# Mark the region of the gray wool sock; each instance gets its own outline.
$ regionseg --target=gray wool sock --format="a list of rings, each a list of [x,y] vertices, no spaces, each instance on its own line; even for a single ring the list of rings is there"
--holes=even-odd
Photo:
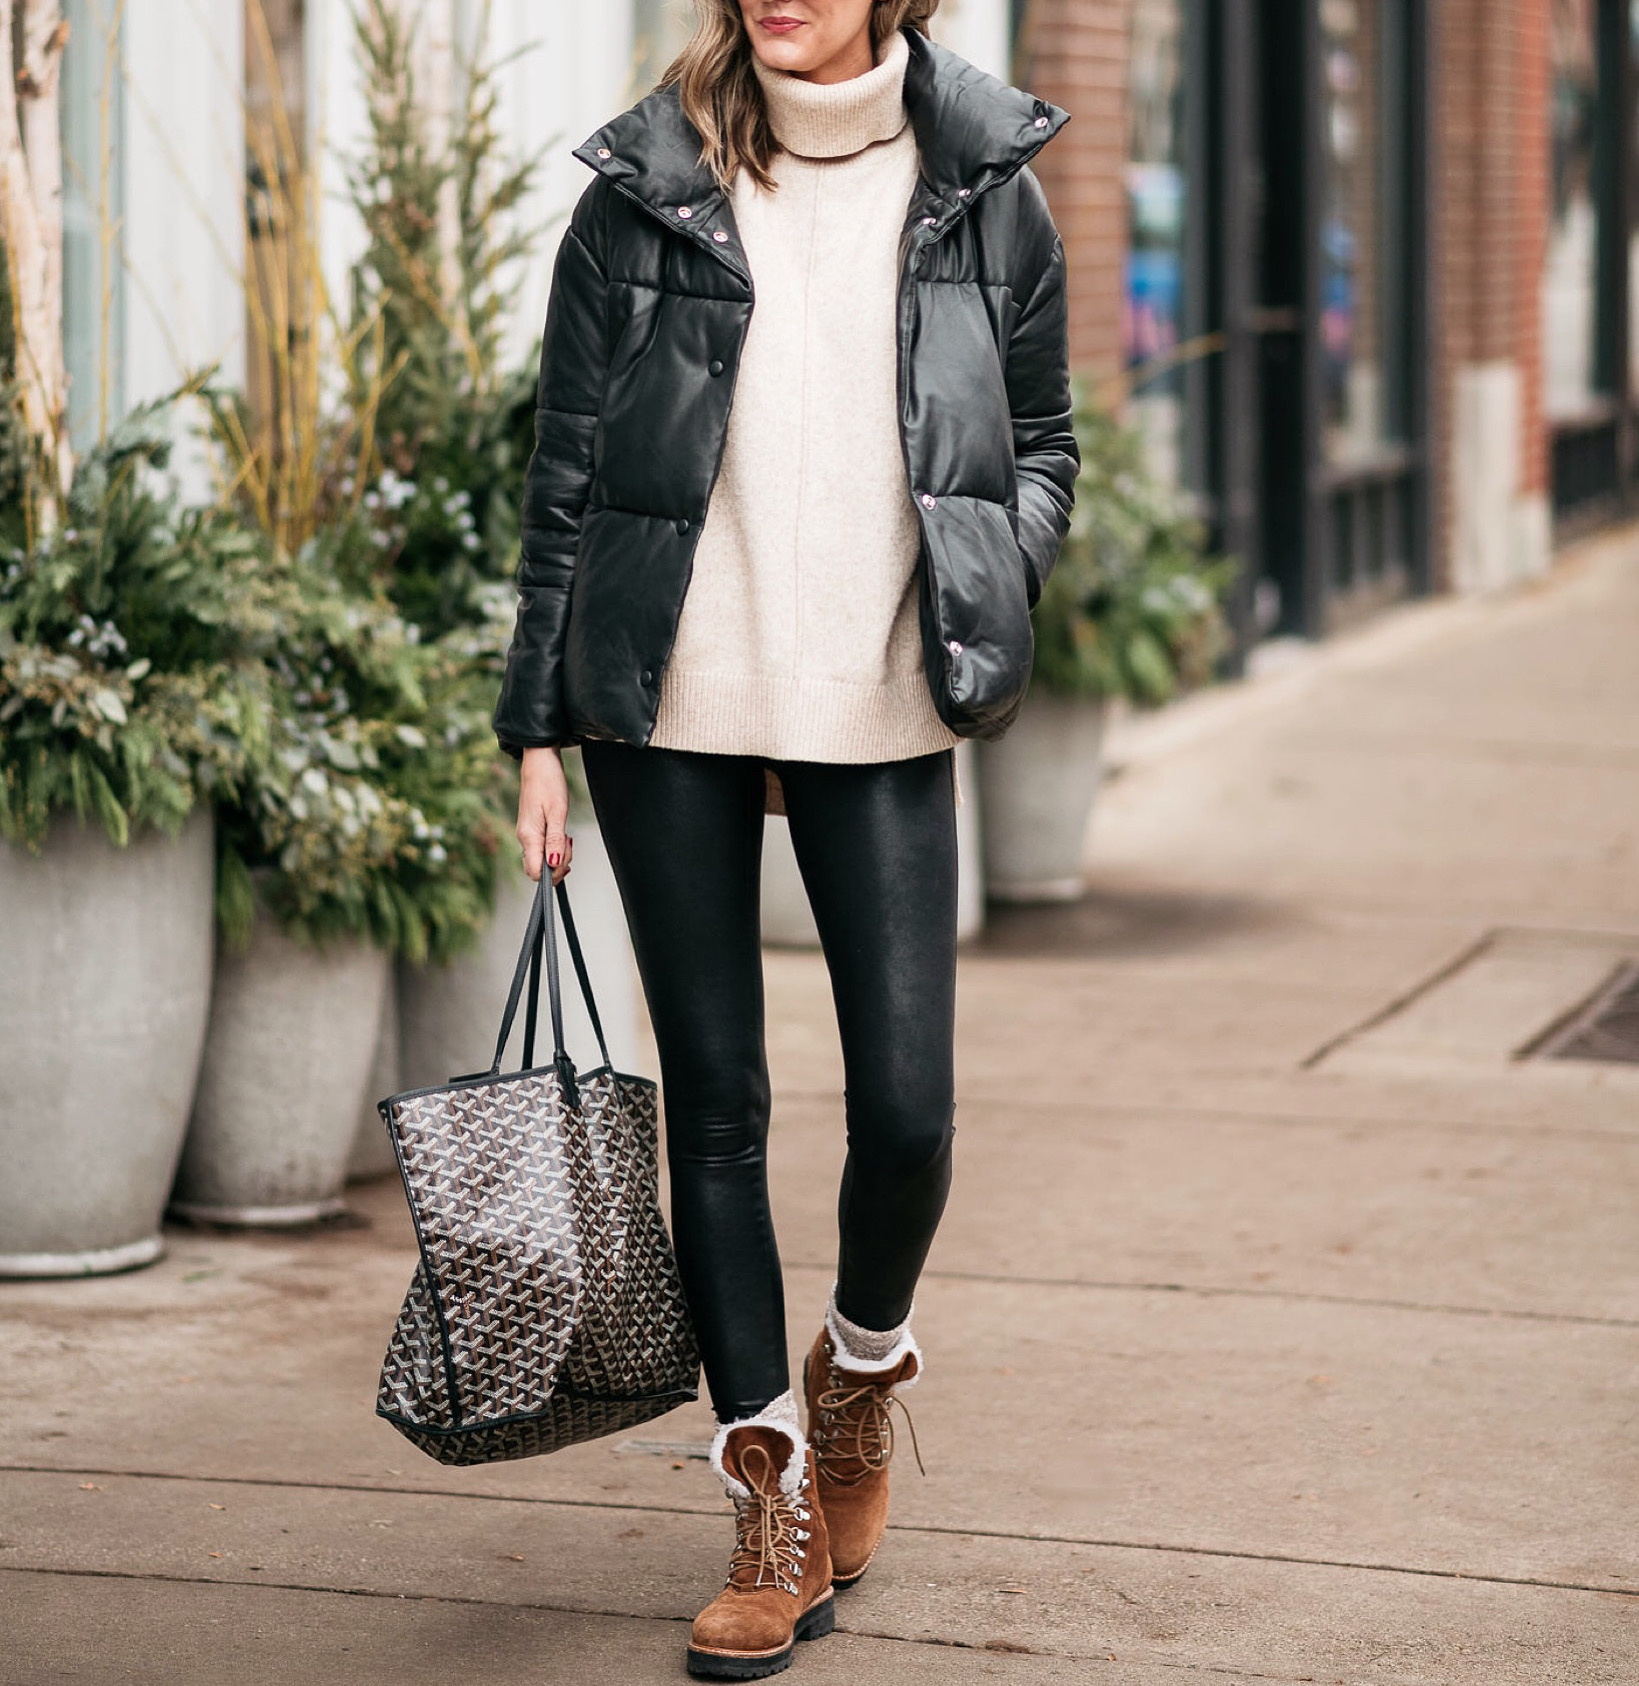
[[[844,1317],[837,1308],[835,1292],[833,1288],[827,1314],[834,1338],[839,1347],[839,1357],[867,1364],[877,1364],[888,1358],[904,1340],[909,1328],[909,1318],[893,1329],[886,1331],[869,1330]]]

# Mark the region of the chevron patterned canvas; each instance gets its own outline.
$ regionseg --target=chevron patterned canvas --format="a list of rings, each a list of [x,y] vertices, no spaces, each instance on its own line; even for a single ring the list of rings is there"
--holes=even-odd
[[[555,1065],[398,1095],[382,1102],[415,1222],[421,1258],[391,1337],[379,1386],[377,1411],[423,1451],[445,1465],[467,1465],[533,1456],[640,1424],[696,1397],[698,1356],[658,1195],[656,1085],[602,1068],[573,1079]]]

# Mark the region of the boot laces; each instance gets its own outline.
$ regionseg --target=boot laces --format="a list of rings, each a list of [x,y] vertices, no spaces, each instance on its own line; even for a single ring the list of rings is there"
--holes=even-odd
[[[803,1525],[811,1519],[806,1496],[794,1501],[781,1490],[774,1460],[762,1446],[751,1446],[741,1459],[741,1474],[751,1493],[734,1499],[737,1519],[737,1542],[725,1584],[751,1590],[774,1586],[798,1597],[811,1530]],[[753,1459],[760,1460],[760,1468],[753,1468]]]
[[[895,1440],[891,1407],[897,1405],[906,1418],[918,1471],[925,1476],[913,1419],[907,1406],[890,1388],[871,1383],[841,1383],[834,1367],[830,1373],[834,1385],[819,1394],[817,1402],[819,1419],[813,1435],[815,1454],[834,1486],[854,1486],[889,1465]]]

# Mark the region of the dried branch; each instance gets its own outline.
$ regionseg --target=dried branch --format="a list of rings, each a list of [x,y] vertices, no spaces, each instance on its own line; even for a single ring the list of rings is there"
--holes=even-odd
[[[66,495],[73,474],[66,419],[67,375],[63,341],[62,215],[63,168],[59,134],[60,60],[70,32],[56,0],[0,0],[0,237],[10,272],[20,397],[25,426],[39,446],[60,495]],[[21,63],[13,62],[14,19],[20,19]],[[48,526],[55,520],[51,499],[40,512]]]

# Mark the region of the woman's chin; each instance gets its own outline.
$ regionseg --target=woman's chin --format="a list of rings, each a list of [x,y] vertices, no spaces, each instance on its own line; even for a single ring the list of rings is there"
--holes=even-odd
[[[765,67],[796,75],[807,75],[814,67],[813,53],[794,40],[778,37],[764,37],[754,42],[754,52]]]

